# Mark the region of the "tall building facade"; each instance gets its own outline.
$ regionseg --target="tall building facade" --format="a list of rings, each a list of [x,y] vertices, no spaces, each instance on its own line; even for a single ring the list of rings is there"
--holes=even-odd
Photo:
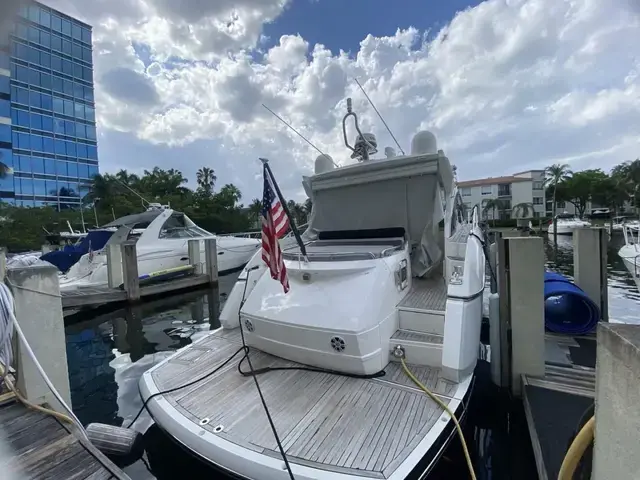
[[[27,207],[52,206],[59,209],[79,207],[92,177],[98,173],[98,160],[94,97],[91,26],[36,2],[21,7],[8,37],[0,39],[0,157],[0,161],[9,167],[9,172],[0,178],[0,201]]]

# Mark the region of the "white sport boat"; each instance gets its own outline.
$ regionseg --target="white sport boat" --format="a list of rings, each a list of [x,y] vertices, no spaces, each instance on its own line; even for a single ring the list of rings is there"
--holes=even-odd
[[[623,228],[623,232],[625,243],[620,249],[618,253],[634,281],[640,291],[640,234],[638,230],[626,225]]]
[[[151,208],[144,212],[123,217],[103,226],[102,229],[117,229],[102,249],[87,253],[60,278],[61,292],[84,287],[104,286],[108,284],[108,275],[106,250],[108,245],[121,243],[132,240],[136,241],[136,250],[138,262],[138,271],[140,276],[151,274],[182,266],[188,265],[188,240],[216,238],[218,258],[218,270],[221,275],[240,270],[253,256],[260,246],[260,242],[256,239],[236,238],[232,236],[216,236],[199,227],[185,215],[168,208]],[[204,259],[204,240],[201,244],[201,258]]]
[[[591,227],[591,223],[581,219],[574,215],[564,212],[564,213],[556,215],[557,221],[557,235],[572,235],[576,229],[588,228]],[[552,235],[554,234],[554,224],[553,220],[549,224],[548,233]]]
[[[637,233],[640,229],[640,221],[636,219],[632,219],[623,216],[614,217],[610,222],[603,223],[608,232],[610,228],[612,232],[622,233],[625,227],[630,231]]]
[[[336,168],[327,156],[318,157],[314,175],[302,181],[313,203],[309,226],[302,236],[307,258],[291,236],[281,243],[290,286],[288,293],[274,280],[258,252],[241,273],[221,313],[221,326],[144,373],[140,381],[140,393],[157,425],[201,459],[238,478],[257,480],[295,479],[300,480],[323,479],[336,480],[425,478],[456,433],[452,417],[407,376],[400,359],[404,360],[412,374],[460,419],[464,417],[472,388],[479,347],[485,277],[484,236],[475,213],[470,223],[465,221],[452,167],[430,132],[419,132],[412,141],[411,154],[369,160],[375,137],[359,134],[354,153],[361,162]],[[245,359],[237,365],[244,344],[248,347],[248,355],[291,470],[289,474]]]

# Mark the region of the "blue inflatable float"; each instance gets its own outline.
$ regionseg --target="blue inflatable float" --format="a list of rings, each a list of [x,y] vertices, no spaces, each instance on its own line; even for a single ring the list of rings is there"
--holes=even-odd
[[[546,271],[544,283],[545,313],[545,325],[548,330],[557,333],[577,335],[585,334],[594,330],[600,318],[600,308],[584,292],[583,290],[563,275],[554,272]]]

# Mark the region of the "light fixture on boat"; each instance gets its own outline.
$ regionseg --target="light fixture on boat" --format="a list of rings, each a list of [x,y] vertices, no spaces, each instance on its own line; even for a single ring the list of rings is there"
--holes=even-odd
[[[463,275],[464,269],[462,265],[454,265],[453,269],[449,283],[453,285],[461,285],[463,282]]]

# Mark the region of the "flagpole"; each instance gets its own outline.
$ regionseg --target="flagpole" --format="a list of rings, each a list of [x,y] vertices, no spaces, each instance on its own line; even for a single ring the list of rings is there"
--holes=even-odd
[[[289,210],[286,202],[273,175],[268,163],[268,159],[264,158],[259,158],[263,164],[266,171],[270,177],[272,183],[285,213],[288,217],[294,236],[295,237],[303,257],[307,258],[306,246],[304,244],[302,240],[298,230],[294,219],[291,214]]]

